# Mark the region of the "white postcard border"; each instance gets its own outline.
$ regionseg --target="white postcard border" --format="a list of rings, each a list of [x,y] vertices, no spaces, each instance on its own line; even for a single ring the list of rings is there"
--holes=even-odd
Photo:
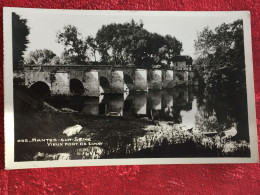
[[[169,11],[115,11],[81,10],[36,9],[26,8],[8,8],[3,8],[4,58],[4,121],[5,143],[5,169],[12,169],[36,168],[53,167],[95,166],[116,165],[141,165],[164,164],[196,164],[219,163],[258,163],[258,145],[257,138],[256,115],[255,103],[254,82],[253,67],[252,52],[251,35],[250,12],[246,11],[240,11],[226,12],[222,11],[212,12],[191,12]],[[250,145],[251,157],[235,158],[237,157],[201,158],[149,158],[127,159],[104,159],[82,160],[43,161],[14,162],[14,128],[13,93],[12,47],[12,31],[11,12],[19,10],[19,13],[24,12],[39,13],[60,14],[83,15],[98,15],[102,14],[111,15],[130,15],[135,14],[135,15],[158,16],[187,16],[192,17],[200,15],[205,17],[216,16],[223,16],[230,17],[239,14],[243,20],[244,30],[244,39],[246,70],[247,94],[248,108]]]

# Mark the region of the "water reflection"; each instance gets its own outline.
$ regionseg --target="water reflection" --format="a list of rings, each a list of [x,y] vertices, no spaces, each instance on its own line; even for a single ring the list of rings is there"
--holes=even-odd
[[[78,97],[77,101],[70,99],[60,101],[48,100],[51,104],[57,107],[67,107],[82,113],[87,119],[89,115],[94,115],[99,117],[104,117],[111,121],[120,117],[125,117],[130,121],[132,117],[151,122],[151,125],[147,125],[142,128],[146,131],[128,129],[128,127],[116,127],[108,128],[104,133],[104,130],[97,131],[91,134],[91,139],[101,143],[99,146],[93,146],[77,147],[69,151],[69,157],[61,152],[57,152],[56,155],[47,153],[38,153],[34,154],[34,159],[41,158],[65,159],[63,158],[76,159],[115,158],[130,156],[137,153],[141,153],[139,157],[148,157],[147,148],[158,148],[149,151],[152,157],[156,157],[156,155],[166,157],[183,156],[181,157],[194,156],[213,156],[219,154],[219,147],[226,151],[236,150],[234,148],[240,147],[244,148],[249,141],[246,94],[241,92],[229,94],[212,92],[204,90],[200,90],[195,87],[188,87],[186,88],[176,88],[172,90],[163,90],[154,92],[118,95],[103,95],[98,98],[87,99]],[[180,145],[192,140],[192,144],[188,148]],[[205,149],[197,150],[203,145],[211,149],[205,151]],[[165,149],[163,151],[159,150],[161,146]],[[171,150],[165,147],[171,145]],[[240,152],[237,156],[244,155]],[[90,126],[82,127],[86,129]],[[173,148],[172,144],[175,144]]]
[[[246,92],[236,91],[231,94],[225,93],[214,93],[206,90],[204,91],[200,91],[198,96],[196,97],[197,103],[197,111],[195,115],[197,128],[203,131],[213,131],[222,132],[229,129],[233,127],[237,129],[236,139],[243,139],[249,141],[248,124],[247,99]]]
[[[147,113],[147,95],[145,94],[137,94],[134,96],[134,100],[133,105],[134,109],[133,112],[138,115],[146,115]]]
[[[239,93],[228,94],[203,90],[199,91],[197,87],[189,87],[185,88],[176,88],[172,90],[164,90],[146,93],[142,93],[115,95],[102,95],[98,98],[84,98],[61,100],[51,100],[50,103],[59,108],[67,107],[87,115],[118,116],[144,118],[155,121],[170,121],[177,124],[182,124],[195,130],[210,132],[219,132],[224,131],[233,127],[236,127],[238,132],[237,138],[248,140],[247,100],[246,97],[246,93],[238,92]]]
[[[124,98],[124,96],[122,95],[104,95],[104,97],[101,102],[100,105],[98,104],[95,105],[97,110],[98,108],[100,112],[99,114],[102,115],[108,115],[108,116],[112,115],[119,116],[123,116]]]
[[[84,102],[84,106],[82,110],[82,113],[90,115],[99,115],[99,99],[91,99],[89,100]]]
[[[165,120],[167,121],[172,120],[176,122],[181,122],[182,118],[180,115],[181,110],[187,111],[191,109],[194,97],[194,93],[188,92],[180,89],[176,90],[167,91],[165,90],[148,93],[149,94],[144,93],[116,95],[103,95],[98,98],[86,99],[81,99],[82,103],[77,102],[77,106],[68,104],[63,105],[63,107],[70,107],[71,109],[75,109],[87,115],[95,115],[118,116],[145,117],[147,117],[152,120]],[[83,107],[79,109],[79,103]]]

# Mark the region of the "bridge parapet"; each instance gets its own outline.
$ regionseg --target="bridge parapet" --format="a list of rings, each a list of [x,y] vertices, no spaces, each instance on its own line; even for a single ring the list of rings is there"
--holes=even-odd
[[[72,70],[79,71],[89,71],[95,69],[102,69],[111,70],[113,66],[109,65],[74,65],[33,65],[31,66],[24,66],[24,70],[27,71],[34,71],[32,70],[38,71],[36,70],[41,71],[57,72],[61,72],[74,71]]]

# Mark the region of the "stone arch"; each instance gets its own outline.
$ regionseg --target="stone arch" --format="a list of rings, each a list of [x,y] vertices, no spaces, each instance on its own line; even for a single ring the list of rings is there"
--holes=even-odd
[[[70,88],[70,93],[74,95],[83,95],[83,94],[85,90],[84,91],[84,86],[82,82],[80,80],[73,78],[74,79],[70,79],[70,86],[69,84]]]
[[[111,87],[110,83],[107,77],[103,76],[100,76],[99,80],[100,80],[99,84],[100,82],[100,87],[102,88],[104,93],[109,92],[110,91],[110,87]]]
[[[29,87],[33,92],[41,97],[44,97],[50,94],[51,90],[50,92],[50,88],[49,86],[46,82],[40,81],[38,81],[34,83]]]
[[[45,82],[43,83],[47,84],[50,89],[52,88],[51,84],[50,73],[46,72],[25,72],[25,87],[26,85],[29,89],[34,83],[39,82]]]
[[[134,84],[132,77],[128,74],[124,74],[124,80],[125,84]]]
[[[134,88],[134,81],[130,75],[128,74],[124,74],[124,82],[125,86],[124,87],[124,91],[132,91]]]

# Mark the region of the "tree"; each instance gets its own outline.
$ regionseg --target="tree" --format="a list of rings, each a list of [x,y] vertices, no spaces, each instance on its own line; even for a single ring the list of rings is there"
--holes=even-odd
[[[180,55],[180,54],[183,50],[182,47],[182,43],[175,38],[175,37],[170,35],[166,35],[165,37],[167,49],[166,58],[167,63],[169,66],[174,57]]]
[[[99,29],[96,35],[96,39],[98,46],[98,50],[101,56],[101,61],[108,63],[120,64],[123,65],[128,63],[132,63],[131,60],[135,56],[128,56],[128,54],[130,54],[134,55],[134,53],[130,51],[136,49],[133,47],[138,46],[138,40],[133,36],[135,35],[140,36],[139,38],[141,44],[139,46],[143,47],[142,46],[142,36],[145,32],[139,32],[142,31],[142,23],[140,24],[135,23],[133,20],[129,23],[119,24],[114,23],[107,25],[103,25],[101,29]],[[133,42],[137,43],[134,45],[130,43],[135,43]]]
[[[245,87],[246,83],[245,76],[245,64],[244,53],[243,30],[243,20],[238,20],[234,22],[229,24],[224,23],[217,27],[214,31],[209,29],[208,27],[204,28],[202,32],[199,33],[197,38],[195,41],[195,48],[197,56],[196,62],[196,66],[199,71],[200,75],[205,83],[209,87],[215,87],[221,89],[229,89],[240,88]]]
[[[54,56],[51,61],[51,65],[57,65],[61,64],[60,57],[56,56]]]
[[[182,43],[174,37],[170,35],[163,36],[156,33],[151,33],[144,29],[142,22],[138,23],[133,20],[132,21],[121,24],[112,23],[107,25],[103,25],[98,31],[95,38],[89,35],[85,40],[76,27],[71,25],[65,26],[63,30],[58,32],[57,35],[58,43],[62,43],[65,47],[61,57],[61,64],[89,64],[93,58],[95,65],[97,60],[97,53],[100,58],[100,63],[110,64],[124,66],[135,66],[147,68],[157,65],[168,65],[169,67],[171,61],[174,56],[179,55],[182,50]]]
[[[61,64],[66,65],[73,65],[77,64],[77,60],[75,60],[75,56],[71,54],[67,51],[63,51],[65,52],[62,52],[60,60]]]
[[[69,25],[67,26],[65,26],[61,32],[60,30],[57,34],[57,41],[65,46],[64,53],[67,57],[69,56],[71,61],[74,63],[79,64],[86,64],[89,62],[89,58],[87,54],[88,45],[86,40],[82,37],[81,33],[79,33],[77,28],[75,26]]]
[[[13,12],[12,15],[12,34],[13,60],[13,67],[15,68],[20,66],[23,62],[23,56],[24,52],[26,49],[29,42],[27,38],[30,32],[29,28],[27,25],[27,21],[26,19],[22,19],[20,16]]]
[[[152,33],[143,28],[143,22],[138,23],[133,20],[130,21],[122,24],[118,24],[114,23],[102,26],[102,28],[98,30],[96,37],[96,42],[98,46],[98,50],[101,56],[101,60],[106,63],[125,65],[125,66],[133,64],[140,67],[151,67],[155,65],[161,65],[170,64],[171,58],[176,55],[179,55],[182,50],[182,43],[177,40],[176,38],[169,35],[165,36],[165,37],[156,33]]]
[[[86,40],[86,42],[91,53],[92,57],[94,57],[94,62],[98,61],[97,60],[96,57],[96,53],[98,49],[97,44],[94,38],[95,37],[89,36],[88,36]]]
[[[38,50],[32,51],[25,57],[25,63],[28,65],[55,65],[60,63],[59,57],[51,51],[46,49],[42,50]]]

